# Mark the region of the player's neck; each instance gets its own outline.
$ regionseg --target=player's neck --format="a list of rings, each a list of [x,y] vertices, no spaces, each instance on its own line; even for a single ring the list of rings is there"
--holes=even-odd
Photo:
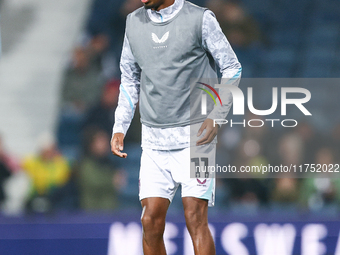
[[[162,9],[166,8],[174,4],[175,0],[164,0],[163,3],[162,3],[157,7],[156,7],[151,10],[160,11]]]

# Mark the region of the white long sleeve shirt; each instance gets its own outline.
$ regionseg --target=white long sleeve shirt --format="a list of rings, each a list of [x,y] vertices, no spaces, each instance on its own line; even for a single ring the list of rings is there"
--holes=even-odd
[[[113,133],[126,133],[130,125],[132,119],[139,99],[141,70],[132,53],[129,42],[125,35],[120,64],[121,74],[121,84],[118,105],[115,112],[115,123],[113,129]],[[206,10],[203,15],[202,32],[202,45],[205,50],[210,53],[219,67],[222,73],[222,78],[232,79],[235,86],[238,86],[241,75],[241,65],[238,60],[227,39],[223,33],[214,15],[210,10]],[[155,128],[142,125],[142,147],[147,148],[161,150],[168,150],[185,148],[190,146],[190,131],[194,130],[189,126],[169,128]],[[174,17],[179,12],[183,6],[185,0],[175,0],[174,4],[159,11],[148,9],[147,12],[151,20],[158,23],[167,21]],[[207,118],[216,119],[224,119],[227,115],[231,106],[231,99],[230,92],[219,88],[219,96],[230,99],[222,106],[216,106]],[[198,130],[200,126],[196,124]],[[196,134],[191,134],[194,138]]]

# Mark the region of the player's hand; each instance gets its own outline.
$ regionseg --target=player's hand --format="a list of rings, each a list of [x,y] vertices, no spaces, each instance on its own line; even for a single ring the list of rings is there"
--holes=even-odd
[[[117,156],[122,158],[126,158],[128,154],[120,152],[124,149],[123,148],[124,134],[122,133],[115,133],[112,138],[111,141],[111,150],[113,154]]]
[[[197,135],[198,137],[202,134],[205,129],[206,131],[206,132],[204,136],[196,142],[196,144],[197,146],[210,143],[215,137],[217,134],[219,126],[217,125],[216,124],[214,128],[214,121],[211,119],[207,118],[203,123],[200,128]]]

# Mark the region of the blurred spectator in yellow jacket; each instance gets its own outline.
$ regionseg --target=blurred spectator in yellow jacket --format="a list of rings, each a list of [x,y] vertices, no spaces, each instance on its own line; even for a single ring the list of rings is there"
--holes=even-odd
[[[37,212],[47,212],[53,208],[53,202],[54,194],[60,190],[69,181],[70,175],[70,167],[67,161],[59,152],[57,148],[53,137],[48,134],[44,134],[40,137],[39,146],[39,153],[36,155],[32,155],[25,158],[22,166],[32,180],[31,199],[29,205],[30,209]]]

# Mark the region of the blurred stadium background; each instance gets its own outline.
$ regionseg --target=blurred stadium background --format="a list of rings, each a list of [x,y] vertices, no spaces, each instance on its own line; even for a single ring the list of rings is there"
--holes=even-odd
[[[140,126],[138,112],[127,135],[125,149],[129,157],[123,161],[110,155],[109,144],[120,82],[119,59],[124,33],[126,15],[142,5],[139,0],[44,0],[0,0],[1,49],[0,72],[0,193],[1,206],[0,227],[0,254],[73,254],[91,255],[110,254],[141,254],[140,246],[141,230],[139,220],[141,209],[138,200],[138,175],[140,155]],[[262,179],[219,179],[217,183],[216,207],[210,209],[211,227],[215,236],[218,254],[305,255],[340,254],[339,232],[340,228],[340,180],[327,178],[284,178]],[[232,45],[243,67],[243,78],[340,78],[340,0],[193,0],[196,4],[210,8],[216,15],[224,32]],[[340,126],[339,102],[340,86],[329,87],[321,85],[306,88],[312,91],[312,101],[308,104],[314,117],[297,116],[299,127],[287,130],[280,128],[221,128],[219,135],[219,152],[217,162],[221,165],[251,165],[268,162],[273,165],[306,163],[339,164]],[[185,228],[180,197],[179,191],[170,209],[165,238],[169,254],[193,254]],[[271,104],[271,89],[262,86],[253,89],[261,106]]]

